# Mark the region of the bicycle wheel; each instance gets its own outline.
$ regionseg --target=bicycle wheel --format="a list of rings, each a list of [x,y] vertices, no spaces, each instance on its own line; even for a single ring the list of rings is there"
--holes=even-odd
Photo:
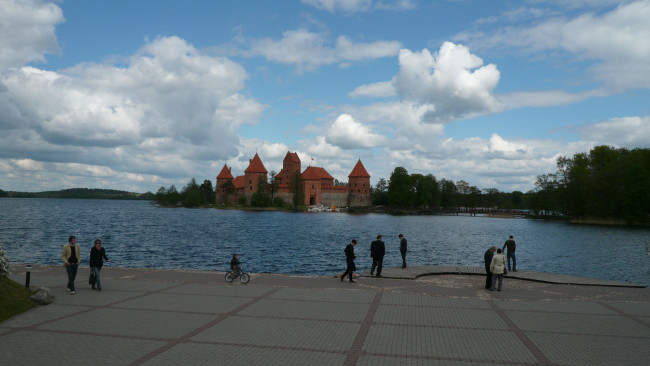
[[[234,274],[231,272],[227,272],[225,275],[225,281],[228,283],[232,283],[234,279]]]
[[[249,282],[250,278],[249,274],[247,273],[242,273],[242,274],[240,278],[241,283],[245,284]]]

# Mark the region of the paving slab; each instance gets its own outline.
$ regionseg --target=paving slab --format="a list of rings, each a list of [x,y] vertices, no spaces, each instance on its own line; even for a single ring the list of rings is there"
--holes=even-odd
[[[363,347],[364,351],[371,353],[408,356],[420,356],[444,358],[452,358],[470,361],[486,361],[534,363],[538,361],[528,348],[523,344],[517,336],[507,331],[493,330],[459,329],[428,327],[411,327],[403,325],[372,325]],[[507,353],[502,345],[507,345]]]
[[[330,350],[341,351],[349,349],[352,340],[358,332],[360,325],[356,323],[351,323],[296,319],[258,318],[254,317],[232,316],[193,337],[192,340],[206,342],[216,342],[231,343],[238,340],[250,345],[277,347],[284,347],[307,350]]]
[[[264,348],[234,345],[202,344],[190,343],[176,346],[167,351],[144,363],[145,366],[188,365],[222,365],[235,366],[268,365],[298,366],[311,365],[335,366],[344,365],[346,358],[344,354],[340,353]],[[237,339],[232,341],[237,344]]]
[[[518,328],[528,331],[549,332],[575,334],[587,334],[617,336],[625,337],[629,336],[638,337],[647,337],[650,343],[650,329],[646,326],[626,317],[620,316],[593,314],[582,314],[548,313],[544,312],[540,313],[518,311],[516,312],[507,312],[506,315],[516,324]]]
[[[123,301],[115,306],[117,307],[134,309],[168,311],[175,312],[185,312],[215,314],[221,314],[230,312],[248,302],[248,299],[240,297],[229,297],[206,295],[183,294],[167,293],[153,293],[133,299]]]
[[[650,338],[633,338],[602,336],[548,333],[531,333],[527,335],[535,344],[554,364],[563,365],[582,365],[586,366],[597,365],[647,365],[650,360]]]
[[[475,329],[498,329],[503,330],[508,329],[508,325],[492,310],[482,310],[476,309],[459,311],[459,309],[410,307],[387,305],[380,305],[373,319],[374,323],[422,326],[453,327]]]
[[[26,330],[4,335],[0,339],[0,352],[3,364],[15,366],[52,365],[100,365],[104,366],[126,365],[161,346],[164,342],[153,340],[131,339],[95,335],[54,332],[46,332],[34,330]],[[74,326],[67,329],[73,330]]]
[[[214,315],[210,315],[144,310],[107,308],[100,308],[76,314],[63,319],[40,325],[36,329],[56,331],[70,328],[77,332],[92,334],[103,334],[121,336],[160,339],[171,339],[182,336],[191,330],[213,319]]]

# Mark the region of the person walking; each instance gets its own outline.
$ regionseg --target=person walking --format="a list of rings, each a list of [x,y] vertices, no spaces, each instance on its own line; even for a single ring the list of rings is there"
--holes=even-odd
[[[515,252],[516,248],[516,244],[512,235],[510,235],[508,240],[504,243],[502,250],[503,251],[507,250],[507,260],[508,270],[512,270],[513,272],[517,272],[516,259]],[[511,265],[511,258],[512,260],[512,268]]]
[[[65,266],[68,278],[67,288],[70,294],[75,295],[75,289],[74,282],[76,277],[77,271],[80,261],[81,255],[80,248],[78,244],[76,244],[76,236],[69,236],[69,242],[63,246],[62,257],[64,265]]]
[[[490,246],[486,251],[484,255],[484,264],[486,272],[486,276],[485,289],[490,289],[492,286],[492,273],[490,268],[492,259],[495,251],[496,251],[496,247],[494,246]]]
[[[406,238],[404,238],[403,234],[399,234],[400,244],[400,252],[402,259],[402,267],[400,268],[405,269],[406,267],[406,262],[407,242]]]
[[[492,274],[491,284],[490,291],[495,291],[496,283],[498,279],[498,291],[501,291],[504,273],[507,273],[505,269],[505,257],[502,253],[502,249],[497,249],[497,254],[493,255],[490,266],[490,270]]]
[[[103,265],[103,261],[110,262],[109,258],[106,255],[104,247],[102,247],[100,239],[96,239],[92,248],[91,247],[89,262],[90,269],[95,278],[95,282],[92,286],[92,289],[96,289],[101,292],[100,272]]]
[[[341,281],[342,283],[346,275],[349,275],[349,282],[353,283],[357,282],[353,280],[353,273],[356,269],[356,266],[354,260],[356,257],[354,253],[354,247],[357,243],[356,239],[353,239],[350,244],[348,244],[344,250],[346,257],[346,263],[347,267],[345,272],[341,276]]]
[[[377,268],[377,273],[376,277],[382,277],[381,273],[383,265],[383,258],[385,254],[385,245],[382,240],[382,234],[378,234],[376,240],[372,242],[370,247],[372,262],[371,270],[370,275],[374,275],[375,268]]]

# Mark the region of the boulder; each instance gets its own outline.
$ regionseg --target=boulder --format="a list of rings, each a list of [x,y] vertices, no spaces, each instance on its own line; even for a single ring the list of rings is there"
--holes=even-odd
[[[31,296],[30,298],[35,302],[42,305],[46,305],[52,303],[54,300],[54,296],[49,288],[41,287],[40,288],[37,293]]]

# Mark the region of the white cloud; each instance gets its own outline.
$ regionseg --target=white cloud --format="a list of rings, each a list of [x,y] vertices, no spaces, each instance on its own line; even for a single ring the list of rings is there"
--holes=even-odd
[[[339,11],[347,13],[366,12],[374,9],[387,10],[406,10],[413,9],[415,5],[412,0],[383,0],[379,1],[375,0],[301,0],[304,4],[312,6],[318,9],[327,11],[333,13]]]
[[[578,126],[577,129],[582,139],[591,142],[595,145],[609,145],[631,147],[650,148],[650,116],[641,117],[635,116],[631,117],[616,118],[606,121]]]
[[[401,47],[401,43],[396,41],[380,41],[368,43],[355,43],[343,36],[337,39],[335,48],[330,46],[330,41],[325,34],[310,32],[304,29],[285,31],[281,40],[277,40],[270,38],[259,39],[252,42],[250,50],[244,54],[249,56],[260,55],[271,61],[286,64],[296,65],[299,71],[311,71],[323,66],[338,63],[346,64],[352,61],[368,60],[396,55]]]
[[[447,122],[455,120],[498,111],[502,108],[492,93],[500,78],[500,73],[494,64],[483,65],[483,60],[477,56],[470,53],[467,47],[449,42],[445,42],[434,56],[426,48],[420,52],[414,52],[405,49],[401,50],[399,55],[400,71],[392,80],[392,84],[402,100],[413,104],[430,106],[432,110],[424,116],[425,120],[432,122]]]
[[[573,93],[562,90],[536,91],[532,92],[516,92],[496,95],[497,100],[503,105],[504,109],[512,109],[524,107],[547,107],[559,105],[566,105],[576,103],[590,98],[606,96],[608,93],[601,89],[597,90],[593,90],[577,93]]]
[[[376,83],[363,85],[356,88],[353,92],[349,93],[349,96],[353,98],[358,97],[371,97],[375,98],[386,97],[396,95],[396,91],[391,82],[378,82]]]
[[[594,64],[587,69],[591,77],[611,89],[610,93],[633,88],[650,88],[650,82],[650,43],[650,0],[622,3],[614,9],[603,13],[585,13],[572,18],[560,17],[547,18],[531,27],[511,26],[503,27],[492,33],[465,33],[458,35],[456,39],[464,39],[479,49],[496,49],[501,51],[514,48],[523,50],[539,56],[546,52],[553,58],[559,58],[558,50],[572,56],[575,61],[588,61]],[[564,58],[563,64],[571,64],[571,60]]]
[[[0,4],[0,51],[0,72],[11,67],[19,67],[29,62],[37,61],[45,62],[44,53],[55,53],[59,51],[54,27],[64,21],[61,9],[53,3],[44,3],[38,0],[3,0]]]
[[[387,140],[385,136],[372,132],[371,128],[360,123],[354,120],[351,115],[345,114],[341,114],[330,127],[327,132],[327,141],[334,145],[338,146],[344,149],[372,148],[385,144]]]
[[[206,168],[207,162],[237,155],[239,140],[237,133],[241,124],[254,124],[265,106],[241,94],[247,74],[241,66],[227,59],[206,56],[178,37],[165,37],[148,43],[123,66],[107,64],[82,64],[57,72],[40,70],[33,67],[23,67],[0,75],[0,111],[7,111],[7,118],[0,119],[0,144],[4,147],[0,152],[0,159],[14,158],[41,161],[81,164],[102,169],[84,169],[100,178],[108,171],[115,177],[158,180],[158,176],[166,176],[168,182],[178,176],[187,179]]]

